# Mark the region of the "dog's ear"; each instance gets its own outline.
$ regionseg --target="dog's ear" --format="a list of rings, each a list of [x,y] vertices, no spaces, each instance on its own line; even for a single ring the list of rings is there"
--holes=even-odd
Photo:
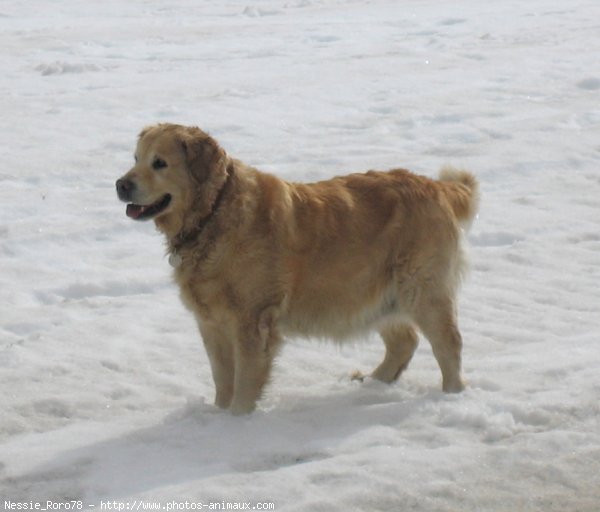
[[[226,162],[227,160],[225,152],[213,138],[198,128],[187,128],[181,139],[181,143],[185,154],[189,171],[194,181],[200,185],[208,180],[212,176],[226,173]]]

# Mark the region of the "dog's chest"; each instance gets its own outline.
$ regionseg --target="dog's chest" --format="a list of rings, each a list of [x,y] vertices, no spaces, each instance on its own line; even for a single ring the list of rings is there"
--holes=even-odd
[[[184,305],[197,316],[207,319],[214,317],[226,305],[225,295],[223,291],[222,280],[213,278],[206,275],[201,269],[194,266],[189,266],[184,263],[174,269],[174,278],[180,289],[180,297]]]

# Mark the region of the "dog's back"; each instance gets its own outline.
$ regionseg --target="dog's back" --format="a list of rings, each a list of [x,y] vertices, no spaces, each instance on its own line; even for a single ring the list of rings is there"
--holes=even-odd
[[[288,277],[287,314],[282,319],[290,332],[341,339],[362,333],[380,321],[395,317],[409,319],[414,315],[414,308],[424,288],[441,286],[454,293],[464,264],[461,249],[459,223],[469,222],[476,210],[477,190],[475,178],[463,171],[452,176],[446,170],[443,181],[437,181],[402,170],[349,175],[318,183],[289,185],[290,204],[287,216],[290,220],[283,258],[284,275]]]

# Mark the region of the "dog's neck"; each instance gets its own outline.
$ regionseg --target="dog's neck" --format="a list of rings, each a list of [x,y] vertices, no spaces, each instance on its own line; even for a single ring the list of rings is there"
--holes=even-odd
[[[218,191],[216,195],[211,208],[208,213],[204,216],[190,228],[186,229],[185,224],[182,228],[179,233],[169,239],[168,243],[170,256],[169,261],[172,266],[177,267],[181,262],[180,251],[188,245],[195,242],[218,211],[227,190],[232,180],[233,166],[228,165],[226,169],[226,176],[225,180]]]

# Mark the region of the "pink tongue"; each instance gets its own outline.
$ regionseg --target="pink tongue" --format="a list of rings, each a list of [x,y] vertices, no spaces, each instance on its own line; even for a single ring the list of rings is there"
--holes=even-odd
[[[140,216],[144,209],[144,207],[139,205],[132,204],[128,204],[126,210],[126,215],[132,219],[136,219]]]

